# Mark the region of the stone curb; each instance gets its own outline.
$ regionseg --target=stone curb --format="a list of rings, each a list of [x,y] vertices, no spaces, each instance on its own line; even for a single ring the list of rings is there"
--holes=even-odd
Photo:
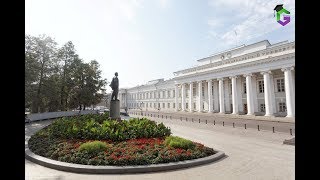
[[[33,162],[43,166],[58,170],[78,173],[99,174],[114,174],[137,173],[146,173],[150,172],[163,171],[172,170],[190,167],[206,164],[219,160],[225,156],[224,152],[220,151],[216,151],[216,154],[207,157],[191,160],[182,161],[178,162],[174,162],[163,164],[142,165],[134,166],[96,166],[76,164],[63,162],[58,161],[50,159],[37,155],[30,151],[27,146],[25,149],[25,158]]]

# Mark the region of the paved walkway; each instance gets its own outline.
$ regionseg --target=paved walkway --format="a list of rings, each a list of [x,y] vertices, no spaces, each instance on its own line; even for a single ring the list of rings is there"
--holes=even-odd
[[[225,180],[291,180],[295,179],[294,165],[295,163],[295,147],[290,145],[284,145],[283,140],[292,138],[291,134],[281,132],[275,133],[268,131],[258,131],[253,129],[233,128],[228,128],[220,126],[206,125],[208,124],[177,121],[156,118],[155,120],[163,122],[171,128],[173,135],[184,137],[198,142],[203,143],[207,146],[221,150],[225,152],[227,157],[217,162],[205,165],[186,169],[164,172],[141,174],[113,175],[102,175],[80,174],[65,172],[47,168],[31,162],[25,159],[26,179],[33,180],[86,180],[111,179],[122,180],[126,179],[135,180],[148,179],[183,180],[206,179],[210,180],[214,179]],[[46,125],[50,124],[50,121],[33,122],[26,125],[26,140],[36,131]]]

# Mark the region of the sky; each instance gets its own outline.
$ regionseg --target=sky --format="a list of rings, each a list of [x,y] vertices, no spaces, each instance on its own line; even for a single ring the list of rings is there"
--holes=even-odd
[[[25,0],[25,34],[36,36],[45,34],[55,39],[60,47],[68,41],[72,41],[80,57],[86,62],[97,60],[102,71],[102,76],[110,82],[115,72],[119,72],[119,88],[128,88],[144,84],[151,80],[163,78],[170,79],[174,77],[173,72],[196,66],[198,60],[218,52],[244,44],[249,44],[268,39],[271,44],[286,40],[295,41],[295,0],[178,0],[53,0]],[[282,3],[284,8],[290,11],[291,21],[285,26],[278,24],[274,15],[274,7]],[[112,89],[107,85],[107,93]]]

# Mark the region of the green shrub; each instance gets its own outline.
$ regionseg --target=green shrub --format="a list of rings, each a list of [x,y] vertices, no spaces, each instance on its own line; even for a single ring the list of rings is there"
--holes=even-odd
[[[87,139],[104,140],[121,141],[130,139],[141,138],[155,138],[168,136],[171,134],[171,130],[169,128],[165,127],[163,123],[158,124],[154,121],[144,118],[133,118],[127,121],[108,120],[106,115],[94,115],[90,114],[90,115],[71,117],[67,117],[56,120],[50,125],[45,129],[38,133],[39,136],[45,136],[53,138],[66,139]]]
[[[79,150],[82,151],[86,151],[91,154],[96,153],[98,153],[107,149],[108,147],[106,143],[104,142],[98,141],[94,141],[92,142],[88,142],[81,145],[80,144]]]
[[[166,146],[169,146],[175,148],[181,148],[186,150],[188,149],[192,149],[196,146],[195,145],[191,140],[189,140],[176,136],[168,136],[167,138],[166,136],[165,142],[164,142]]]

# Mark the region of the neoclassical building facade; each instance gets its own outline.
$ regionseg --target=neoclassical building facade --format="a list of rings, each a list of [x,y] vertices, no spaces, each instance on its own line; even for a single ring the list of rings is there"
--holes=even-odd
[[[174,77],[168,80],[160,79],[149,81],[147,84],[126,89],[120,89],[119,96],[121,104],[121,108],[133,109],[137,109],[145,111],[180,111],[192,113],[193,112],[233,114],[273,116],[288,117],[295,117],[295,42],[284,41],[271,45],[267,39],[250,45],[244,45],[211,55],[202,59],[197,60],[199,64],[198,66],[174,72]]]

